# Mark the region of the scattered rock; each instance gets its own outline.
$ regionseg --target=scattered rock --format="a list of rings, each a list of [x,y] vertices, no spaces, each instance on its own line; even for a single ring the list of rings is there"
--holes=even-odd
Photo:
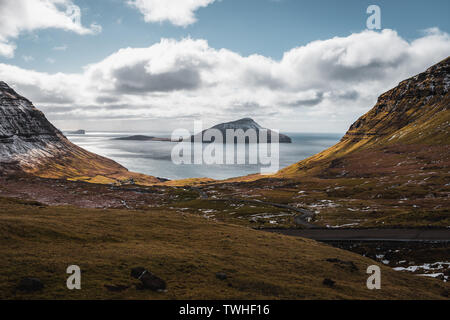
[[[121,285],[104,285],[104,286],[108,291],[113,292],[121,292],[126,290],[130,287],[129,286]]]
[[[166,289],[166,285],[165,281],[150,272],[146,269],[142,267],[136,267],[138,268],[133,268],[131,271],[131,275],[132,277],[141,281],[141,285],[137,286],[138,289],[147,290],[147,289],[155,291],[165,291]]]
[[[443,274],[440,274],[442,275],[438,275],[438,276],[434,278],[442,281],[446,280],[445,279],[445,278]]]
[[[227,274],[220,272],[218,273],[216,273],[216,278],[223,281],[227,279],[228,278]]]
[[[43,290],[44,286],[40,279],[36,278],[23,278],[19,283],[17,287],[18,291],[29,292],[34,292]]]
[[[131,270],[131,277],[136,278],[134,279],[139,279],[139,278],[143,273],[147,271],[145,268],[141,267],[136,267]]]
[[[330,279],[326,278],[325,280],[324,278],[323,285],[330,287],[334,287],[336,282]]]

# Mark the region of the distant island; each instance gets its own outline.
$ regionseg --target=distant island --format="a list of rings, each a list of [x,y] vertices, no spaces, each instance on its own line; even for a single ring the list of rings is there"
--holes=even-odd
[[[72,131],[68,131],[64,132],[67,134],[78,135],[85,135],[86,133],[86,131],[81,129],[80,130]]]
[[[260,143],[259,138],[259,134],[260,130],[267,130],[267,135],[268,143],[272,143],[272,136],[274,133],[272,130],[264,128],[257,123],[251,118],[244,118],[239,120],[230,122],[224,123],[219,124],[196,135],[192,135],[190,138],[191,142],[197,141],[197,139],[203,143],[208,143],[215,142],[204,138],[205,133],[209,130],[215,129],[220,131],[223,136],[223,143],[227,143],[226,139],[226,132],[228,129],[237,130],[243,130],[244,134],[251,129],[256,131],[257,137],[257,143]],[[177,140],[173,140],[170,138],[163,138],[151,136],[141,135],[133,135],[124,137],[114,138],[111,140],[128,141],[148,141],[171,142],[181,142],[183,139]],[[292,143],[292,139],[286,135],[279,133],[279,143]],[[234,143],[238,143],[240,141],[245,141],[245,143],[249,143],[248,137],[244,137],[236,136]],[[237,139],[239,138],[243,140]]]
[[[267,135],[268,143],[272,143],[272,136],[274,133],[272,130],[264,128],[257,123],[251,118],[244,118],[239,120],[230,122],[224,123],[219,124],[196,135],[192,135],[189,139],[193,142],[197,140],[201,141],[203,143],[208,143],[215,142],[204,138],[205,133],[209,130],[213,129],[218,130],[222,133],[223,137],[223,143],[227,143],[226,139],[226,132],[228,129],[237,130],[243,130],[244,134],[250,129],[255,130],[257,137],[257,143],[260,143],[259,138],[259,134],[260,130],[267,130]],[[171,142],[179,142],[183,139],[177,140],[173,140],[170,138],[162,138],[151,136],[137,135],[115,138],[111,140],[128,141],[148,141]],[[292,143],[292,139],[286,135],[279,133],[279,143]],[[234,143],[238,143],[239,141],[245,141],[245,143],[249,143],[248,137],[242,137],[236,136]],[[238,137],[243,139],[242,140],[238,139]]]
[[[115,138],[113,140],[132,141],[156,141],[167,142],[171,142],[173,141],[169,138],[160,138],[151,136],[139,135],[134,135],[132,136],[131,136]]]
[[[219,124],[196,135],[191,136],[191,141],[197,139],[205,143],[209,143],[214,142],[204,138],[205,133],[209,130],[213,129],[218,130],[222,133],[223,139],[223,143],[227,143],[226,139],[226,132],[228,129],[237,130],[241,129],[245,132],[250,129],[255,130],[257,135],[257,143],[260,143],[259,138],[259,134],[260,130],[267,130],[267,135],[268,143],[272,143],[272,136],[274,132],[272,130],[264,128],[260,125],[250,118],[244,118],[239,120],[230,122],[224,123]],[[292,139],[286,135],[279,133],[279,143],[292,143]],[[245,139],[245,143],[249,143],[248,137],[240,137]],[[237,143],[239,139],[235,136],[234,143]]]

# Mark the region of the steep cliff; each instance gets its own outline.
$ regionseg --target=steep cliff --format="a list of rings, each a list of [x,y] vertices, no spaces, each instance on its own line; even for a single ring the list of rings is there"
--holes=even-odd
[[[73,144],[57,129],[47,120],[43,113],[33,106],[29,100],[17,93],[4,82],[0,82],[0,172],[7,173],[25,172],[42,177],[53,178],[62,178],[92,182],[109,183],[124,181],[133,181],[137,183],[148,184],[159,182],[156,178],[139,174],[132,173],[114,161],[89,152]]]
[[[350,128],[343,140],[351,142],[357,142],[361,140],[367,143],[371,141],[385,142],[390,141],[396,142],[401,141],[435,143],[449,143],[448,125],[448,118],[450,79],[450,57],[433,66],[426,71],[402,82],[395,88],[381,95],[375,107],[355,122]]]
[[[312,157],[279,171],[278,176],[291,176],[309,174],[323,174],[324,170],[335,167],[345,159],[351,157],[360,161],[365,161],[362,156],[370,154],[383,160],[386,149],[406,155],[422,149],[424,146],[435,147],[433,152],[438,152],[440,159],[430,159],[430,161],[447,161],[449,156],[450,136],[449,132],[450,122],[450,97],[449,93],[450,85],[450,57],[449,57],[420,74],[402,82],[396,87],[381,95],[373,108],[354,123],[346,134],[338,144]],[[360,163],[359,166],[368,166],[368,163]]]

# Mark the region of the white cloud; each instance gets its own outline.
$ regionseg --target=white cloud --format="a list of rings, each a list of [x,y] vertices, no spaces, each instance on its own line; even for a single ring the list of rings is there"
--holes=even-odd
[[[2,41],[0,36],[0,56],[4,56],[8,58],[10,58],[14,57],[14,52],[16,48],[16,45],[12,43],[10,43],[6,41]]]
[[[13,57],[16,46],[10,40],[16,38],[22,33],[42,29],[55,28],[73,32],[81,35],[90,34],[95,34],[101,32],[101,25],[93,24],[88,28],[84,27],[81,22],[81,9],[70,0],[0,0],[0,55],[11,58]]]
[[[196,22],[195,12],[200,8],[205,7],[214,2],[216,0],[128,0],[127,3],[133,7],[137,8],[144,16],[145,22],[161,22],[168,21],[177,26],[187,26]]]
[[[205,40],[184,39],[179,41],[165,39],[147,48],[128,48],[120,50],[97,63],[86,66],[83,72],[78,74],[49,74],[32,71],[0,63],[0,79],[14,85],[21,93],[29,98],[53,120],[83,119],[88,120],[127,119],[141,120],[159,118],[169,119],[196,118],[212,122],[250,116],[260,119],[270,119],[270,124],[286,130],[298,131],[321,130],[345,130],[355,119],[374,105],[378,96],[401,81],[420,72],[447,57],[450,50],[450,36],[436,29],[411,42],[405,40],[392,30],[385,30],[381,32],[367,31],[321,41],[316,41],[287,51],[279,61],[259,55],[244,56],[229,50],[211,48]]]

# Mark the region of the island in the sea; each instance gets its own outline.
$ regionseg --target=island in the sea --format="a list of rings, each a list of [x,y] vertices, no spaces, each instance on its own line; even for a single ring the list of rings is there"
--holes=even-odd
[[[256,139],[257,143],[261,143],[259,133],[263,130],[267,130],[267,142],[272,144],[272,138],[274,135],[274,131],[264,128],[252,119],[250,118],[244,118],[239,120],[225,123],[222,123],[195,135],[191,136],[191,141],[200,141],[204,143],[210,143],[215,141],[213,136],[213,139],[209,139],[204,136],[208,131],[217,130],[221,132],[223,139],[223,143],[227,143],[227,130],[235,130],[234,143],[244,142],[249,144],[249,139],[248,130],[253,130],[256,134]],[[292,139],[286,135],[279,133],[279,143],[292,143]],[[240,132],[237,130],[242,130]]]
[[[253,130],[256,134],[256,139],[257,143],[261,143],[259,133],[262,130],[267,130],[267,142],[272,144],[272,136],[274,136],[274,131],[264,128],[250,118],[244,118],[240,120],[219,124],[196,135],[192,135],[190,138],[191,142],[195,142],[210,143],[216,141],[213,139],[207,139],[204,134],[211,130],[218,130],[222,135],[223,139],[223,143],[227,143],[227,130],[231,129],[235,131],[234,143],[238,143],[242,142],[249,143],[248,130]],[[181,142],[183,138],[177,139],[165,138],[142,135],[135,135],[115,138],[112,140],[133,141],[149,141],[172,142]],[[279,143],[292,143],[291,138],[286,135],[279,133]]]
[[[67,131],[64,133],[71,135],[84,135],[86,134],[86,130],[79,129],[81,130],[71,131]]]
[[[134,135],[132,136],[131,136],[115,138],[113,140],[133,141],[156,141],[167,142],[171,142],[174,141],[169,138],[160,138],[151,136],[139,135]]]

